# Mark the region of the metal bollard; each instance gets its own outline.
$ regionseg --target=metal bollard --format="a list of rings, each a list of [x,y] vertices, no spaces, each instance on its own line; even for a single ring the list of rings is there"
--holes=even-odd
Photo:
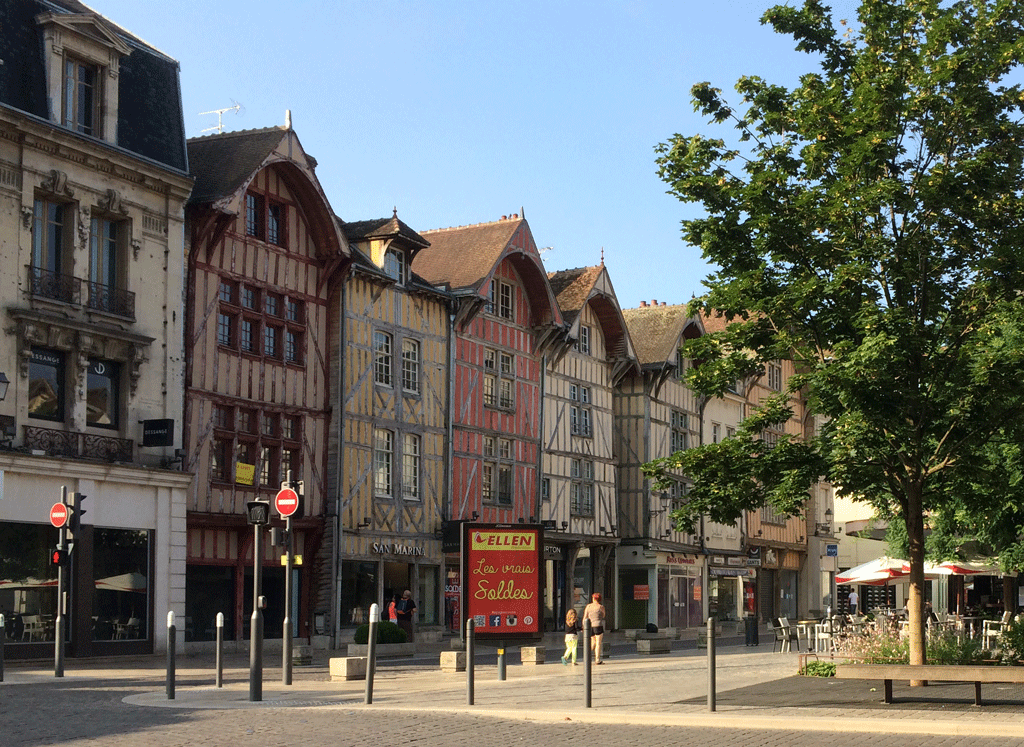
[[[4,614],[0,614],[0,682],[4,682],[4,651],[6,634],[5,631],[5,625],[6,623]]]
[[[707,621],[707,641],[708,663],[708,694],[707,698],[708,706],[708,710],[712,712],[716,711],[716,658],[715,623],[714,618],[709,617]]]
[[[166,685],[166,693],[167,699],[175,699],[175,665],[176,643],[175,613],[172,611],[167,612],[167,662]]]
[[[591,647],[592,626],[589,618],[585,618],[583,623],[584,643],[584,704],[585,708],[592,708],[592,699],[591,695],[592,687],[592,656]]]
[[[506,650],[505,641],[500,641],[497,650],[497,665],[498,681],[506,681]]]
[[[216,688],[223,688],[223,641],[224,619],[223,613],[219,612],[216,616]]]
[[[466,622],[467,691],[467,705],[474,705],[474,676],[475,644],[474,634],[475,624],[473,618],[468,618]]]
[[[372,704],[373,692],[373,681],[375,670],[375,665],[377,629],[379,614],[379,608],[377,604],[373,603],[370,608],[370,616],[368,640],[368,656],[366,672],[366,681],[364,699],[364,704]]]

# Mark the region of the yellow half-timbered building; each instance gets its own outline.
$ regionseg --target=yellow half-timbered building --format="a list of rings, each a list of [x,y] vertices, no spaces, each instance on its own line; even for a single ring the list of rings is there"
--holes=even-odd
[[[446,611],[442,582],[441,526],[446,482],[446,433],[449,390],[449,296],[410,272],[414,256],[429,243],[397,218],[397,213],[388,219],[343,223],[343,229],[353,249],[353,269],[340,291],[336,312],[341,321],[339,335],[332,340],[331,357],[337,368],[331,395],[339,425],[329,436],[332,489],[338,496],[340,538],[340,638],[345,639],[356,626],[368,620],[370,604],[379,603],[384,610],[395,594],[413,591],[418,636],[439,635]]]

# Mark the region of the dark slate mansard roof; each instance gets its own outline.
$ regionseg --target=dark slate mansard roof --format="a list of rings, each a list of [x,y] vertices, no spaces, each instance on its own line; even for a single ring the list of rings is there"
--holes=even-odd
[[[119,99],[117,147],[183,173],[188,171],[178,63],[105,18],[133,52],[121,59],[118,79]],[[34,19],[43,12],[99,15],[83,4],[72,0],[0,0],[0,101],[0,105],[21,111],[50,122],[47,102],[42,29]],[[111,147],[110,143],[97,139],[97,143]]]

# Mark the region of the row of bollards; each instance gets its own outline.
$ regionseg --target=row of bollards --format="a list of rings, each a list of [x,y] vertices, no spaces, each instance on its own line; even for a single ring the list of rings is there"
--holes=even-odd
[[[372,705],[377,636],[378,605],[374,602],[371,606],[368,639],[368,651],[364,703]],[[176,653],[176,637],[175,614],[172,610],[167,616],[167,654],[166,695],[169,700],[175,699]],[[709,617],[707,623],[708,681],[707,703],[709,711],[716,712],[716,643],[714,619]],[[468,618],[465,629],[467,685],[467,705],[475,705],[475,624],[473,618]],[[593,659],[591,647],[592,627],[589,619],[585,619],[583,624],[584,694],[584,708],[592,708],[592,673]],[[224,618],[223,613],[218,613],[216,620],[216,688],[223,688],[223,640]],[[0,613],[0,682],[3,682],[4,650],[5,635],[4,616]],[[498,681],[505,681],[505,643],[500,641],[498,651]]]

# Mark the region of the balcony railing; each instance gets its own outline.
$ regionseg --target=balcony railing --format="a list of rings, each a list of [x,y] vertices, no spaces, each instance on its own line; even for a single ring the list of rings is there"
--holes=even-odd
[[[30,426],[25,426],[25,446],[33,451],[42,451],[48,456],[95,459],[112,462],[132,462],[134,457],[134,444],[133,440]]]
[[[37,267],[28,266],[30,294],[71,304],[80,304],[81,288],[81,281],[73,276],[61,274]]]
[[[135,316],[135,294],[130,291],[93,282],[86,283],[88,290],[88,307],[100,311],[134,320]]]

